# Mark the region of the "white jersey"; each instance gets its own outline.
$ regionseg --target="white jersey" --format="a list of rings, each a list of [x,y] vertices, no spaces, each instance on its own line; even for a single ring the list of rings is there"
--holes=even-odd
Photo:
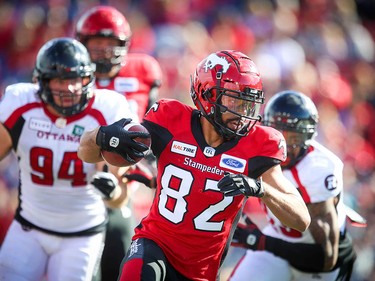
[[[95,164],[85,163],[77,157],[77,151],[82,134],[99,126],[110,124],[124,117],[137,121],[137,117],[131,114],[125,97],[113,91],[95,89],[95,95],[89,102],[88,106],[79,114],[66,118],[56,117],[49,112],[37,94],[39,86],[31,83],[21,83],[8,86],[0,104],[0,121],[9,130],[13,143],[13,148],[18,158],[20,171],[20,181],[19,206],[17,210],[16,219],[22,223],[50,232],[60,234],[71,234],[94,230],[105,223],[107,215],[105,206],[101,197],[90,183],[92,175],[97,171]]]
[[[340,195],[340,199],[337,206],[338,218],[338,227],[342,233],[345,227],[346,214],[344,209],[343,200],[343,163],[338,157],[322,145],[315,141],[312,141],[307,153],[295,166],[290,169],[284,169],[283,173],[299,190],[306,204],[313,203],[323,202],[329,199]],[[267,235],[285,240],[290,242],[301,243],[315,243],[309,230],[302,233],[296,230],[288,228],[282,225],[280,221],[274,216],[270,210],[266,209],[267,215],[270,223],[264,228],[262,232]]]

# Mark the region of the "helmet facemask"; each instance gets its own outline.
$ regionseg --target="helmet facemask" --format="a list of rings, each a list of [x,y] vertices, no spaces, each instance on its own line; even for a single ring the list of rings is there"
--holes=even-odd
[[[284,116],[283,115],[277,116],[277,115],[271,117],[264,121],[264,125],[272,127],[283,133],[286,141],[287,147],[287,160],[281,164],[282,168],[290,168],[296,165],[299,160],[302,159],[307,152],[310,145],[311,140],[315,137],[317,128],[317,121],[313,119],[301,119]],[[298,153],[295,152],[296,149],[300,149]]]
[[[87,77],[86,80],[88,79],[87,83],[82,85],[81,89],[71,89],[64,91],[54,91],[50,88],[49,84],[50,80],[46,79],[40,80],[40,89],[39,94],[42,100],[56,110],[60,114],[65,117],[74,115],[79,113],[85,109],[88,105],[88,101],[93,97],[93,91],[94,77]],[[68,100],[66,99],[71,99],[72,106],[64,106],[64,100]],[[60,98],[60,105],[56,104],[54,96]],[[80,98],[78,102],[74,102],[78,95]],[[85,79],[83,77],[83,82]]]
[[[216,102],[208,100],[213,104],[213,112],[207,116],[212,122],[215,128],[227,139],[231,139],[235,137],[242,137],[247,135],[250,129],[254,126],[257,121],[260,121],[260,116],[259,114],[260,108],[264,101],[263,94],[262,92],[255,89],[245,88],[244,92],[217,87],[213,87],[207,91],[206,96],[212,96],[211,91],[216,91]],[[222,117],[228,113],[233,116],[228,119]],[[237,127],[233,128],[234,123],[237,123]],[[229,123],[232,124],[230,127]]]
[[[111,36],[86,36],[83,40],[83,37],[81,40],[86,47],[87,47],[93,62],[96,64],[96,73],[102,74],[106,74],[112,71],[116,73],[119,71],[125,62],[125,56],[127,55],[129,47],[129,40],[119,40],[118,38],[112,37],[119,41],[118,46],[108,47],[104,49],[100,48],[96,48],[88,47],[87,42],[92,38],[105,38]]]
[[[288,150],[287,160],[281,164],[282,168],[291,168],[306,155],[310,146],[312,140],[317,133],[318,120],[319,118],[317,110],[312,100],[305,95],[299,92],[291,90],[286,90],[275,94],[267,103],[264,112],[263,124],[274,128],[282,132],[283,132],[286,142]]]

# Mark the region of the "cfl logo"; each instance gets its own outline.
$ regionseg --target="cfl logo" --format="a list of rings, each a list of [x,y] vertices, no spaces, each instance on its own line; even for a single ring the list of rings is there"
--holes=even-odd
[[[112,147],[116,148],[119,144],[119,138],[115,137],[112,137],[109,142],[109,145]]]
[[[215,149],[214,149],[211,147],[205,147],[204,150],[204,152],[203,152],[205,156],[209,157],[213,157],[215,154]]]

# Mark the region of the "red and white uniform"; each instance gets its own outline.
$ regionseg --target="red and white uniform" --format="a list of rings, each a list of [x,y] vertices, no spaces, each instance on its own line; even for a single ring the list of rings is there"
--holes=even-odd
[[[114,78],[110,79],[96,79],[96,87],[100,89],[103,88],[113,90],[126,96],[132,112],[138,114],[139,120],[142,120],[149,103],[149,93],[152,87],[154,87],[156,83],[160,83],[162,74],[159,64],[156,59],[146,54],[142,54],[128,53],[125,60],[125,64]]]
[[[340,195],[340,199],[337,206],[338,220],[337,227],[342,234],[345,230],[346,215],[343,202],[343,163],[338,157],[322,145],[315,141],[311,141],[311,145],[308,149],[307,154],[292,168],[283,170],[284,175],[298,188],[306,204],[319,203]],[[314,274],[301,272],[290,266],[288,262],[266,251],[256,251],[246,250],[246,256],[241,261],[240,265],[236,270],[235,277],[230,280],[244,280],[245,276],[252,276],[247,280],[272,280],[287,281],[294,280],[305,281],[318,279],[328,281],[336,280],[338,274],[339,268],[331,272]],[[282,225],[280,221],[273,215],[271,211],[265,207],[269,223],[262,231],[266,235],[278,238],[293,243],[315,243],[309,229],[302,233],[296,230],[288,228]]]
[[[345,229],[346,215],[343,203],[343,163],[338,157],[322,145],[315,141],[311,141],[311,144],[305,157],[292,168],[283,170],[284,175],[297,187],[306,204],[312,204],[322,202],[341,194],[340,200],[337,206],[338,216],[338,227],[342,233]],[[271,224],[263,230],[264,234],[291,242],[306,243],[315,243],[308,229],[302,233],[298,231],[285,228],[275,216],[267,209],[267,215]]]
[[[224,197],[217,187],[217,182],[223,177],[225,172],[240,173],[256,178],[265,170],[264,160],[272,158],[280,162],[283,158],[283,149],[278,145],[283,138],[279,132],[269,127],[255,126],[247,137],[225,143],[215,148],[210,147],[205,141],[200,124],[200,112],[175,100],[164,99],[153,105],[146,115],[143,123],[152,135],[152,149],[158,161],[158,172],[156,193],[150,212],[141,222],[140,226],[136,230],[135,239],[143,237],[155,241],[163,250],[168,260],[175,269],[190,280],[210,281],[215,280],[228,246],[228,241],[241,211],[244,200],[244,196]],[[267,168],[271,167],[270,163]]]
[[[89,102],[87,107],[80,113],[71,117],[59,118],[50,113],[37,94],[38,85],[27,83],[19,83],[8,87],[0,104],[0,121],[7,129],[12,137],[13,149],[18,159],[20,171],[20,183],[19,202],[14,221],[8,233],[0,252],[0,281],[3,273],[2,268],[3,264],[24,268],[25,277],[31,278],[26,280],[37,280],[39,274],[45,270],[49,257],[51,261],[64,258],[63,250],[69,255],[68,247],[69,239],[79,238],[74,247],[82,251],[87,250],[88,257],[81,254],[83,261],[71,254],[71,261],[65,264],[65,279],[60,279],[51,271],[48,280],[85,280],[93,270],[97,256],[101,254],[102,240],[102,234],[107,218],[106,208],[100,195],[90,183],[92,175],[96,172],[95,164],[86,163],[79,159],[77,154],[80,138],[85,131],[93,129],[100,125],[110,124],[124,117],[136,118],[130,112],[126,99],[114,91],[102,90],[95,90],[95,95]],[[44,248],[53,245],[53,250]],[[25,280],[18,276],[14,280]],[[51,259],[54,254],[60,258]],[[91,238],[100,233],[97,239]],[[35,267],[28,266],[31,261]],[[81,266],[83,269],[73,269]],[[25,231],[21,230],[20,224]],[[92,267],[87,268],[90,263]]]

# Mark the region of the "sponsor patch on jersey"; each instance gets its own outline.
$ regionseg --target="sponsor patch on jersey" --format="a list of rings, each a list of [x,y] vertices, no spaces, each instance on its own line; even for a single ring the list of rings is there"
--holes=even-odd
[[[325,185],[326,189],[330,191],[335,190],[338,186],[338,182],[337,178],[333,175],[328,175],[325,179]]]
[[[50,121],[33,118],[31,118],[29,124],[29,128],[32,130],[47,132],[51,132],[52,124]]]
[[[210,147],[205,147],[203,151],[203,154],[208,157],[213,157],[215,154],[216,150],[214,148]]]
[[[139,89],[139,81],[137,78],[133,77],[128,78],[122,77],[117,77],[114,81],[114,90],[121,93],[132,92],[137,92]]]
[[[173,141],[171,148],[171,151],[175,153],[187,156],[194,157],[196,156],[197,147],[189,144],[184,143],[177,141]]]
[[[225,168],[242,173],[243,172],[244,172],[246,164],[246,160],[229,155],[225,154],[222,154],[219,166]]]
[[[84,127],[76,125],[75,125],[73,129],[72,135],[73,134],[75,136],[82,136],[84,131]]]

